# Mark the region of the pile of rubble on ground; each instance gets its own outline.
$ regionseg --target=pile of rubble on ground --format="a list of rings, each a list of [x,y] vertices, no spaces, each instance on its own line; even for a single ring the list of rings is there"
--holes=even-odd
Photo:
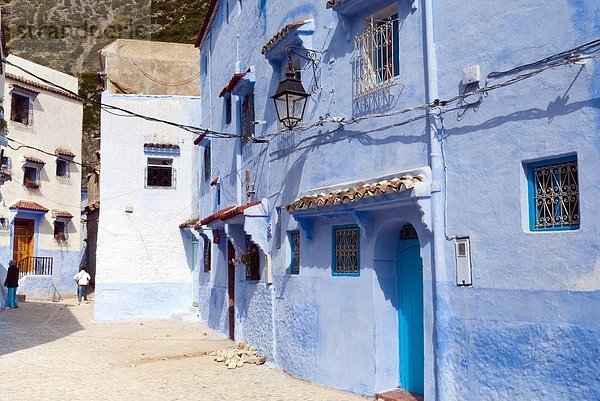
[[[233,369],[241,367],[245,364],[263,365],[266,361],[266,357],[258,355],[258,350],[254,347],[244,342],[240,342],[237,347],[229,347],[223,350],[213,352],[209,355],[216,357],[213,359],[217,362],[223,362],[228,369]]]

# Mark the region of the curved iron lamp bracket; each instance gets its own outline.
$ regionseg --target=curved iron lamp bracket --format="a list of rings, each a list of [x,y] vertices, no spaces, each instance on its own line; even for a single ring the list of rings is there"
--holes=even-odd
[[[320,77],[320,70],[322,63],[322,58],[323,52],[311,49],[309,49],[302,47],[290,46],[285,49],[285,53],[288,59],[288,68],[293,71],[292,59],[295,56],[306,61],[309,66],[301,69],[305,70],[312,67],[313,77],[313,82],[310,90],[314,93],[319,93],[322,89]]]

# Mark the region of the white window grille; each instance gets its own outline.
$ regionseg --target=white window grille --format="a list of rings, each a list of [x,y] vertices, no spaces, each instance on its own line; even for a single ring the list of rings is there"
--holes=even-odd
[[[399,75],[399,31],[401,22],[398,18],[398,14],[393,14],[385,18],[377,18],[373,15],[366,23],[365,31],[354,38],[353,83],[354,100],[377,91],[386,88],[394,84],[394,78]]]

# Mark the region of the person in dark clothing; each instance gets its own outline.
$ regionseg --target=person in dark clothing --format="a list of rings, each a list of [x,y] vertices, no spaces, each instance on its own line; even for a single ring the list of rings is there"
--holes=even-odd
[[[19,308],[17,296],[17,289],[18,285],[19,273],[15,259],[9,262],[9,266],[6,279],[3,285],[8,288],[7,299],[7,308]]]

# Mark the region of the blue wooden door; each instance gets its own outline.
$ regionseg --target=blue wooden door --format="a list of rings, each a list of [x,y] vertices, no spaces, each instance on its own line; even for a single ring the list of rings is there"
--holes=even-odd
[[[412,393],[419,394],[424,394],[424,345],[423,322],[423,273],[422,260],[420,256],[420,248],[418,238],[408,240],[400,240],[398,244],[397,278],[398,292],[399,361],[399,372],[401,388]]]

